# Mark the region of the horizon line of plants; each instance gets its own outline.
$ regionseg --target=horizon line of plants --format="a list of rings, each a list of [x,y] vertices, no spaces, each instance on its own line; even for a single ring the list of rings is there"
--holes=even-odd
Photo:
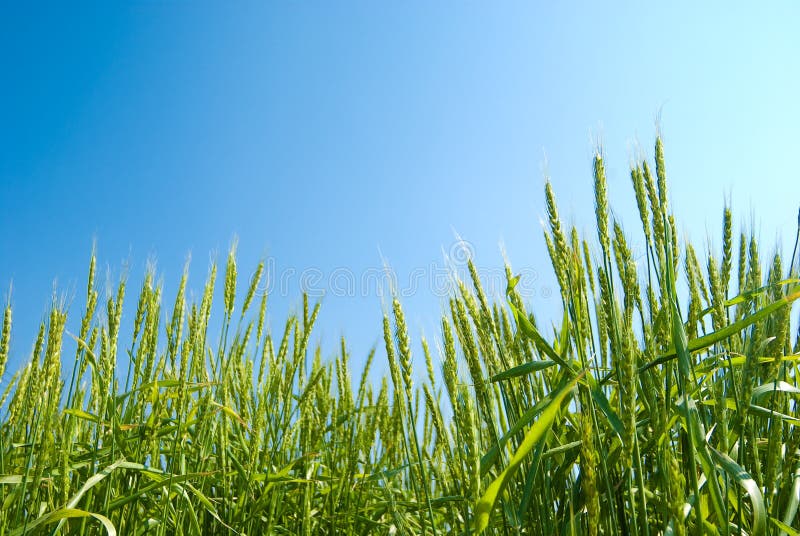
[[[101,301],[91,255],[84,312],[77,335],[65,332],[66,308],[56,301],[41,325],[28,362],[9,378],[4,374],[11,346],[12,306],[4,307],[0,350],[0,535],[53,534],[312,534],[685,535],[800,535],[800,419],[798,415],[800,332],[792,334],[792,305],[800,296],[795,249],[788,264],[778,250],[765,259],[751,230],[734,235],[731,209],[722,212],[721,247],[701,253],[680,238],[669,206],[662,140],[656,136],[654,166],[642,157],[632,167],[630,176],[641,225],[634,238],[646,244],[645,261],[636,263],[628,243],[632,238],[610,214],[603,156],[598,150],[593,160],[597,237],[584,237],[561,221],[550,181],[544,186],[548,222],[543,234],[559,286],[564,315],[558,325],[541,325],[514,289],[517,280],[508,264],[506,302],[488,300],[471,259],[468,281],[460,281],[441,318],[441,333],[433,349],[424,338],[413,344],[397,297],[383,317],[384,353],[389,372],[376,383],[368,381],[377,350],[371,350],[355,382],[345,340],[330,361],[308,341],[320,308],[304,296],[302,313],[288,317],[282,332],[272,333],[266,325],[267,295],[255,296],[265,270],[260,262],[245,289],[240,289],[235,247],[230,250],[222,278],[222,305],[213,305],[218,266],[212,265],[199,301],[188,298],[186,269],[175,296],[168,299],[152,269],[138,290],[130,345],[119,347],[126,279]],[[65,336],[77,341],[75,356],[62,355]],[[211,315],[222,315],[219,332],[209,330]],[[417,363],[425,363],[424,381],[415,383]]]

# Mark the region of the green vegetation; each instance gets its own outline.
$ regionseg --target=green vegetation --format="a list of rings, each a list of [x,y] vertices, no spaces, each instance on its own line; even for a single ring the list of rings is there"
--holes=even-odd
[[[680,242],[669,206],[662,143],[656,140],[654,170],[643,160],[630,171],[647,254],[636,264],[625,232],[610,216],[602,155],[594,157],[597,239],[584,239],[561,222],[550,183],[545,190],[549,225],[545,235],[564,306],[563,320],[553,328],[539,324],[520,298],[509,266],[507,302],[491,303],[484,294],[475,266],[469,261],[471,281],[461,282],[443,317],[437,349],[413,344],[398,299],[383,320],[385,351],[370,354],[354,383],[345,341],[335,356],[308,343],[319,308],[305,301],[302,315],[290,317],[276,338],[265,327],[266,296],[256,296],[264,265],[259,265],[247,289],[238,288],[235,251],[231,251],[223,277],[224,303],[212,306],[217,270],[212,268],[199,302],[187,300],[186,273],[168,304],[154,273],[148,273],[138,295],[130,347],[118,348],[126,281],[101,305],[91,258],[86,303],[74,359],[62,355],[66,313],[61,303],[55,303],[34,344],[30,361],[12,377],[2,376],[8,356],[12,311],[6,307],[0,343],[0,535],[41,534],[473,534],[525,535],[584,534],[798,534],[800,493],[799,338],[790,328],[791,304],[800,297],[796,271],[777,253],[766,262],[752,233],[734,237],[731,211],[724,210],[720,251],[702,258],[690,243]],[[390,375],[374,386],[368,379],[370,368],[387,360]],[[427,368],[426,381],[416,386],[414,364]],[[223,316],[219,334],[209,329],[211,313]]]

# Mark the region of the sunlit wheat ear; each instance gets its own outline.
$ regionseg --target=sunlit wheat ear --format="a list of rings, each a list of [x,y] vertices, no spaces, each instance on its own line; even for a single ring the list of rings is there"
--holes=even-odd
[[[713,256],[709,255],[707,263],[708,277],[711,297],[712,315],[712,326],[715,331],[723,328],[727,323],[727,315],[725,305],[725,294],[724,285],[716,262]]]
[[[658,179],[658,189],[660,204],[660,214],[667,214],[668,203],[667,200],[667,188],[666,169],[665,164],[663,142],[661,136],[657,136],[655,144],[655,155],[656,171]]]
[[[725,207],[723,214],[723,238],[722,261],[720,272],[720,276],[724,293],[727,297],[731,274],[733,258],[732,222],[732,213],[730,207]]]
[[[12,393],[12,391],[17,384],[22,374],[24,369],[16,371],[12,377],[7,381],[5,386],[0,395],[0,407],[6,407],[5,405],[9,398]]]
[[[9,353],[11,332],[12,312],[10,304],[8,304],[4,311],[3,318],[2,333],[0,333],[0,381],[1,383],[8,359]]]
[[[569,286],[568,280],[567,251],[566,240],[562,228],[561,222],[559,218],[555,197],[550,182],[545,182],[545,195],[548,218],[549,233],[544,230],[544,236],[546,245],[559,285],[562,297],[565,301],[567,298],[567,290]]]
[[[423,354],[425,358],[426,367],[426,371],[428,376],[428,380],[432,389],[436,389],[436,381],[433,364],[433,360],[431,354],[428,343],[425,337],[421,337],[421,343],[423,350]]]
[[[224,288],[224,303],[226,316],[230,318],[233,312],[236,291],[237,275],[236,250],[237,246],[235,241],[230,250],[227,258]]]
[[[462,427],[466,440],[468,467],[467,473],[469,479],[469,483],[468,487],[470,496],[473,500],[480,496],[480,453],[481,451],[478,427],[479,420],[475,408],[474,402],[468,391],[464,388],[463,393],[465,404],[465,414],[463,420]]]
[[[689,338],[696,338],[698,335],[698,324],[702,307],[700,295],[700,288],[698,282],[699,276],[696,272],[696,267],[691,261],[691,249],[688,249],[684,264],[688,285],[689,283],[689,293],[690,297],[687,324],[687,333]]]
[[[485,386],[486,379],[483,370],[480,351],[476,343],[464,302],[458,299],[453,299],[451,303],[453,318],[453,322],[456,328],[456,332],[463,351],[464,358],[466,362],[472,384],[475,390],[475,394],[477,401],[478,411],[487,412],[489,405],[488,396]]]
[[[430,413],[432,421],[432,425],[436,434],[436,449],[448,449],[450,440],[438,403],[435,398],[428,385],[423,386],[426,408]]]
[[[647,161],[642,161],[642,172],[644,184],[645,184],[652,215],[652,223],[654,243],[655,243],[656,254],[660,256],[664,247],[665,237],[664,214],[662,211],[662,207],[656,187],[655,180],[651,174],[650,167]]]
[[[627,243],[624,232],[618,222],[614,222],[614,250],[618,271],[623,284],[624,298],[624,312],[626,324],[630,326],[632,322],[633,318],[634,307],[638,305],[641,309],[642,305],[636,264],[633,259],[631,251]]]
[[[608,196],[605,169],[602,156],[599,152],[595,154],[593,163],[594,175],[595,211],[597,226],[598,238],[605,256],[610,255],[610,241],[608,207]]]
[[[361,373],[361,380],[359,386],[357,395],[359,400],[363,401],[368,392],[371,388],[371,386],[368,382],[369,378],[368,378],[374,359],[376,353],[375,348],[372,348],[368,354]]]
[[[11,430],[10,437],[16,439],[18,427],[18,418],[21,413],[21,407],[23,403],[22,398],[22,393],[26,392],[30,384],[34,374],[33,370],[36,365],[36,361],[31,358],[18,375],[14,389],[7,410],[6,425]]]
[[[745,232],[740,233],[739,246],[738,273],[738,292],[741,294],[747,291],[747,283],[746,279],[747,273],[747,240]],[[740,306],[739,309],[743,309]]]
[[[757,241],[751,230],[748,249],[748,272],[746,278],[746,288],[753,291],[759,288],[762,283],[762,271]],[[756,322],[751,332],[751,340],[760,343],[763,335],[764,322]],[[754,297],[749,301],[748,306],[751,312],[757,308],[758,298]],[[751,367],[747,366],[748,372],[753,372]]]
[[[642,169],[641,167],[632,167],[631,172],[631,178],[634,189],[637,207],[648,246],[651,242],[652,238],[649,216],[647,192]]]
[[[567,244],[562,225],[558,212],[556,202],[551,183],[549,181],[545,183],[545,194],[547,211],[550,230],[552,235],[559,264],[564,263],[567,252]]]
[[[684,536],[686,533],[686,528],[684,510],[684,488],[686,480],[681,470],[680,464],[673,454],[670,448],[666,446],[663,450],[662,458],[667,470],[667,484],[669,491],[669,507],[671,511],[671,518],[670,522],[673,528],[673,533],[677,536]]]
[[[545,242],[558,283],[562,298],[566,300],[566,296],[565,292],[568,287],[567,274],[564,263],[563,264],[550,235],[545,230],[544,235]]]
[[[672,250],[672,257],[673,271],[677,272],[680,259],[681,245],[678,236],[676,223],[673,215],[669,214],[667,217],[669,227],[670,239],[672,242],[671,252]]]
[[[587,511],[587,519],[588,535],[597,536],[599,527],[601,515],[600,508],[600,494],[598,489],[597,472],[599,461],[599,455],[595,443],[594,426],[589,406],[583,404],[588,403],[588,393],[584,393],[582,397],[580,420],[580,458],[581,484]]]
[[[457,414],[458,408],[459,381],[458,374],[458,368],[455,344],[451,327],[446,318],[442,318],[443,351],[442,374],[453,414]]]
[[[714,436],[717,442],[718,448],[723,452],[727,453],[729,450],[729,439],[728,435],[729,431],[728,412],[725,400],[726,396],[725,387],[725,375],[720,375],[714,383],[713,388],[714,402],[713,413],[715,420]]]
[[[254,273],[251,278],[250,282],[242,307],[241,315],[243,318],[248,310],[257,290],[261,283],[261,279],[264,268],[264,262],[263,260],[259,262]]]
[[[601,285],[600,292],[600,297],[596,300],[595,310],[600,363],[601,367],[606,368],[610,365],[608,364],[609,330],[609,319],[607,318],[606,305],[603,299],[605,292]],[[604,277],[602,268],[597,267],[598,279]]]
[[[622,410],[624,417],[624,456],[629,468],[632,462],[633,450],[636,438],[637,391],[638,381],[639,350],[635,340],[632,327],[633,323],[632,311],[635,298],[638,294],[638,286],[635,282],[636,275],[635,264],[629,259],[626,274],[625,288],[626,298],[626,316],[622,344],[623,360],[620,366],[620,384],[622,388]]]
[[[782,359],[785,353],[790,353],[790,343],[791,309],[790,305],[786,305],[776,312],[773,320],[770,324],[770,336],[774,338],[768,343],[765,353],[768,357],[774,358],[769,370],[768,378],[778,378],[781,369]],[[780,283],[783,278],[783,267],[780,254],[776,252],[768,276],[770,302],[776,302],[784,296],[784,290]]]
[[[258,318],[256,332],[256,340],[259,344],[262,339],[264,329],[265,325],[267,308],[268,298],[268,293],[265,288],[262,292],[260,301]]]
[[[134,319],[134,323],[133,340],[135,341],[140,333],[142,328],[145,316],[148,296],[152,287],[153,273],[148,269],[139,292],[139,297],[137,303],[137,307]],[[89,295],[89,301],[94,296],[91,292]]]
[[[391,377],[395,387],[396,393],[400,390],[402,385],[403,385],[399,367],[397,362],[394,341],[392,337],[390,321],[388,315],[384,315],[383,320],[383,335]]]
[[[168,345],[168,354],[170,365],[174,369],[175,360],[183,333],[185,315],[186,303],[185,295],[188,276],[188,262],[180,281],[174,304],[170,322],[167,327]]]
[[[707,304],[710,303],[710,296],[709,289],[702,274],[703,272],[695,250],[691,243],[687,241],[685,249],[687,256],[687,262],[690,262],[693,268],[693,272],[696,278],[696,282],[699,287],[703,301]]]
[[[216,263],[212,263],[210,267],[209,274],[205,283],[200,306],[200,312],[203,320],[203,324],[207,325],[210,316],[217,273],[217,267]]]
[[[582,249],[586,270],[586,277],[589,283],[591,293],[593,296],[596,292],[593,265],[590,253],[588,241],[584,240],[582,242]]]
[[[403,383],[407,399],[411,399],[411,393],[413,388],[412,369],[411,350],[405,318],[402,308],[398,299],[394,298],[392,302],[392,307],[396,328],[395,333]]]

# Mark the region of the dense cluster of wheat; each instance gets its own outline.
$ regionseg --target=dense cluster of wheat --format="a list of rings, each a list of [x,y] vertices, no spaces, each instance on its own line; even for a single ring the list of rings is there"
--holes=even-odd
[[[639,161],[630,172],[647,254],[636,263],[626,233],[610,216],[602,154],[594,156],[597,240],[582,237],[562,222],[550,183],[545,190],[548,221],[545,237],[565,312],[556,328],[539,324],[521,301],[509,266],[507,302],[493,303],[485,294],[474,265],[449,302],[435,346],[412,343],[400,302],[394,299],[382,322],[389,375],[376,385],[368,380],[376,352],[370,353],[355,383],[345,340],[333,359],[308,343],[320,307],[307,303],[276,337],[265,327],[267,297],[255,295],[265,270],[260,263],[243,294],[239,291],[235,250],[229,254],[222,282],[223,304],[213,307],[217,269],[212,267],[199,302],[188,300],[185,272],[176,296],[167,303],[155,274],[148,273],[138,294],[130,347],[118,348],[126,281],[101,302],[92,257],[76,355],[68,361],[62,353],[67,311],[57,301],[41,326],[28,363],[11,377],[3,374],[9,353],[12,310],[6,306],[0,338],[0,534],[369,534],[643,534],[798,534],[800,493],[800,419],[797,415],[799,336],[791,333],[791,306],[800,295],[796,269],[776,252],[766,263],[752,233],[734,237],[731,211],[723,213],[721,252],[708,251],[704,260],[691,244],[680,242],[669,206],[662,142],[656,139],[653,175],[649,162]],[[423,362],[428,372],[420,386],[413,367]],[[212,314],[222,315],[220,332],[208,329]]]

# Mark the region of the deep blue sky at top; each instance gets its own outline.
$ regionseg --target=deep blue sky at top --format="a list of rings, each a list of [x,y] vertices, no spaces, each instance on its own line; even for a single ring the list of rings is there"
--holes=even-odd
[[[199,293],[213,252],[222,263],[233,236],[239,236],[240,271],[247,274],[261,257],[270,257],[273,282],[283,275],[290,285],[272,292],[270,316],[274,330],[300,302],[300,273],[312,267],[322,276],[309,286],[322,291],[337,269],[350,269],[357,279],[389,262],[403,288],[412,273],[426,273],[417,291],[404,298],[413,331],[434,338],[442,298],[427,283],[453,245],[455,231],[470,243],[481,268],[502,267],[501,241],[514,267],[532,272],[530,302],[542,312],[558,311],[541,234],[544,173],[552,178],[564,219],[593,234],[591,153],[599,140],[606,156],[612,205],[636,244],[640,239],[627,169],[639,150],[650,157],[659,112],[678,226],[701,247],[719,248],[719,224],[726,195],[744,223],[753,221],[766,248],[793,239],[800,193],[796,161],[800,126],[800,10],[794,2],[778,2],[748,10],[728,2],[645,5],[630,3],[599,7],[595,3],[471,2],[139,2],[126,4],[71,2],[5,5],[0,16],[0,293],[4,300],[11,282],[15,321],[11,371],[27,356],[39,321],[53,295],[53,283],[70,304],[73,326],[83,309],[85,269],[93,241],[97,241],[101,281],[115,281],[127,264],[131,288],[125,320],[131,322],[135,288],[149,259],[156,259],[169,304],[188,253],[192,253],[191,286]],[[338,336],[346,334],[357,360],[380,339],[380,298],[357,285],[354,296],[325,295],[318,334],[328,358],[335,352]]]

